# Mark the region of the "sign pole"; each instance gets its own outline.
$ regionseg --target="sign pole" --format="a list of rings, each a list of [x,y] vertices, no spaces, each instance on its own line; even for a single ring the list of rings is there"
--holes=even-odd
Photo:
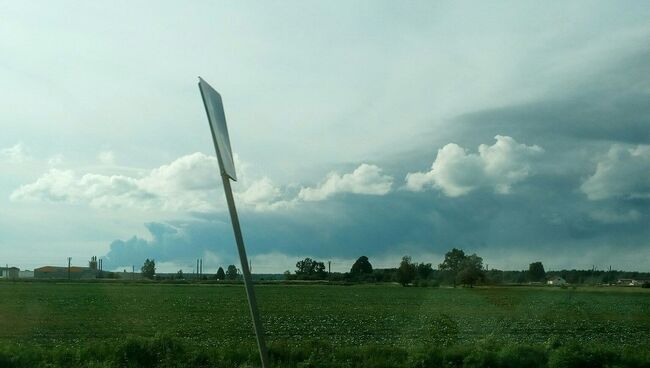
[[[199,77],[199,87],[210,126],[211,131],[217,157],[221,172],[222,181],[230,215],[239,256],[249,306],[260,355],[262,368],[270,368],[268,354],[261,320],[254,291],[252,278],[246,253],[242,234],[233,196],[230,180],[237,180],[234,163],[233,155],[230,145],[222,99],[218,92],[207,83]]]
[[[222,175],[223,185],[232,222],[233,229],[240,259],[244,281],[246,291],[251,315],[259,349],[262,368],[266,368],[270,367],[268,360],[268,354],[264,336],[264,333],[261,321],[254,291],[252,278],[248,264],[247,256],[244,244],[237,212],[235,205],[229,178],[225,175]]]

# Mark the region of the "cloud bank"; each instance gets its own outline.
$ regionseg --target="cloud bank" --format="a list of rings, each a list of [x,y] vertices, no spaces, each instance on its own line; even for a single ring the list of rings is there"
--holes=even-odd
[[[534,145],[530,146],[518,143],[515,139],[508,136],[495,135],[496,142],[491,146],[481,144],[478,148],[478,154],[468,153],[465,149],[451,142],[440,149],[430,171],[410,173],[406,174],[406,189],[413,191],[422,191],[429,188],[437,188],[450,197],[456,197],[465,195],[477,189],[487,187],[501,194],[508,194],[511,190],[513,185],[526,179],[531,173],[531,161],[545,151],[541,147]]]
[[[582,184],[580,189],[585,193],[590,200],[600,200],[613,198],[622,199],[650,199],[650,145],[639,145],[630,149],[618,144],[612,146],[608,152],[597,164],[595,173]]]
[[[133,208],[149,211],[153,210],[166,212],[205,213],[220,211],[225,209],[219,173],[218,159],[198,152],[180,157],[169,164],[160,166],[138,177],[123,175],[109,175],[89,173],[78,175],[75,171],[52,168],[34,182],[20,186],[11,194],[10,199],[14,201],[58,202],[87,204],[95,208]],[[348,193],[370,195],[384,195],[390,191],[393,181],[393,177],[382,174],[382,170],[376,165],[362,164],[352,172],[340,175],[332,171],[320,185],[313,187],[304,187],[297,193],[287,186],[276,185],[269,177],[254,178],[248,173],[249,167],[236,157],[236,165],[240,174],[238,182],[233,186],[235,197],[243,208],[258,211],[270,211],[290,208],[301,201],[322,201],[338,193]],[[101,160],[102,164],[110,165],[114,163],[112,153],[109,160]],[[105,152],[99,157],[107,156]]]
[[[349,193],[381,196],[387,194],[391,189],[393,182],[393,178],[388,175],[382,174],[382,170],[376,165],[362,164],[351,173],[340,175],[335,172],[330,173],[324,182],[315,187],[304,187],[299,191],[298,198],[305,201],[322,201],[338,193]]]

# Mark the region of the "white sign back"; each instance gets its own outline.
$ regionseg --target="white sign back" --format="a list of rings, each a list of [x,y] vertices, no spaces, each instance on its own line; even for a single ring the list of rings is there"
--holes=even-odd
[[[237,181],[232,151],[227,128],[225,115],[222,100],[220,94],[209,85],[209,84],[199,77],[199,86],[209,122],[215,147],[222,173],[226,175],[233,180]]]

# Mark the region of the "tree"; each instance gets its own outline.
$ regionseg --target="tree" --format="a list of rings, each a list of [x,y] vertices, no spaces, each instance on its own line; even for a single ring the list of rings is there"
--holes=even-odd
[[[431,275],[433,271],[431,263],[427,263],[427,264],[423,263],[419,263],[416,267],[417,271],[417,275],[419,279],[424,280],[428,279]]]
[[[350,269],[350,274],[358,276],[364,274],[372,274],[373,270],[372,266],[368,259],[368,257],[364,256],[360,256],[355,262],[352,266],[351,271]]]
[[[444,271],[453,282],[454,288],[456,285],[456,279],[461,269],[466,258],[464,251],[459,249],[454,248],[445,254],[445,258],[443,262],[439,266],[439,270]]]
[[[325,266],[323,262],[319,262],[310,258],[304,258],[306,259],[297,262],[296,265],[297,270],[295,272],[296,275],[305,278],[315,279],[320,278],[324,278],[326,274],[325,271]]]
[[[226,276],[226,275],[222,267],[219,267],[215,276],[216,280],[225,280]]]
[[[225,274],[226,279],[231,280],[236,280],[238,277],[238,271],[236,267],[237,266],[230,264],[227,268],[227,270]]]
[[[177,275],[176,273],[176,278],[179,279],[184,279],[184,275],[182,270],[178,270]]]
[[[399,267],[397,271],[397,277],[398,281],[402,286],[406,286],[413,281],[415,277],[417,272],[416,267],[411,261],[411,257],[407,256],[404,256],[401,261]]]
[[[141,271],[142,275],[146,278],[153,279],[153,278],[155,274],[155,262],[152,258],[152,260],[146,259],[142,267],[141,266]]]
[[[544,279],[546,275],[542,262],[537,261],[530,264],[529,267],[528,274],[530,281],[537,282],[544,280]]]
[[[461,283],[468,286],[472,287],[476,282],[484,279],[484,274],[483,269],[482,258],[475,254],[465,257],[461,265],[461,268],[458,274],[458,278]]]

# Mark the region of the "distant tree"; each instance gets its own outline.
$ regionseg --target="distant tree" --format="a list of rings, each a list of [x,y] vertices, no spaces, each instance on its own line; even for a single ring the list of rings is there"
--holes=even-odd
[[[465,257],[461,265],[461,268],[458,274],[458,280],[463,284],[472,287],[476,282],[484,279],[484,273],[483,269],[482,258],[472,253],[472,255]]]
[[[358,276],[364,274],[372,274],[373,270],[373,268],[371,264],[366,256],[360,256],[355,262],[352,266],[350,272],[351,275],[355,275]]]
[[[456,280],[466,258],[464,251],[456,248],[454,248],[445,254],[445,258],[443,262],[439,265],[439,269],[447,274],[448,278],[452,280],[454,287],[456,286]]]
[[[411,261],[411,257],[407,256],[404,256],[397,270],[397,280],[402,286],[406,286],[414,280],[417,272],[416,267]]]
[[[530,281],[537,282],[544,280],[544,279],[546,275],[542,262],[537,261],[530,264],[529,267],[528,274]]]
[[[222,267],[219,267],[215,276],[216,280],[224,280],[226,279],[226,275]]]
[[[236,267],[236,266],[231,264],[231,265],[228,266],[226,271],[225,274],[226,279],[231,280],[236,280],[238,277],[238,271]]]
[[[297,262],[295,274],[302,278],[307,278],[311,279],[324,278],[326,274],[325,271],[325,266],[323,262],[319,262],[310,258],[304,258],[306,259]]]
[[[146,259],[141,269],[142,276],[146,278],[153,279],[153,278],[155,274],[155,262],[152,258],[152,260]]]
[[[182,269],[180,271],[179,269],[176,275],[176,278],[181,280],[184,279],[184,275]]]
[[[433,271],[433,269],[431,263],[418,263],[416,267],[417,273],[417,277],[422,280],[426,280],[427,279],[432,275]]]

